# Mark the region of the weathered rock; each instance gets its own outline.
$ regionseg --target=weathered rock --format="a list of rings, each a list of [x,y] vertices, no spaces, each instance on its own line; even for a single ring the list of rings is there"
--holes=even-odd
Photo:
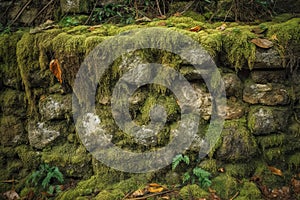
[[[248,114],[248,126],[253,134],[258,135],[269,134],[278,131],[285,131],[290,114],[287,108],[270,107],[262,106],[253,106],[255,107],[251,107],[250,111]]]
[[[237,160],[244,160],[251,159],[257,152],[258,148],[256,142],[254,138],[246,127],[246,126],[242,124],[239,122],[227,122],[229,123],[225,124],[222,132],[222,143],[218,150],[216,151],[216,155],[217,159],[230,161]]]
[[[66,125],[63,121],[57,124],[52,123],[48,124],[45,122],[30,122],[28,125],[28,136],[31,147],[32,146],[38,149],[41,149],[52,143],[54,141],[61,135],[66,132]]]
[[[272,48],[265,50],[267,49],[263,49],[257,48],[256,53],[256,57],[255,62],[253,68],[282,68],[284,67],[279,53],[276,49]]]
[[[197,99],[191,107],[196,107],[200,106],[199,108],[200,116],[205,120],[209,120],[212,113],[212,98],[210,94],[211,93],[206,92],[206,90],[205,88],[195,84],[193,86],[196,93]]]
[[[234,73],[230,73],[226,74],[222,77],[224,82],[226,94],[227,97],[232,96],[241,97],[242,95],[242,90],[243,86],[241,81],[238,76]]]
[[[60,2],[61,8],[64,13],[88,13],[89,9],[88,8],[88,1],[80,0],[60,0]]]
[[[21,143],[25,141],[25,137],[24,135],[25,131],[24,128],[23,123],[20,119],[15,117],[16,116],[9,115],[11,116],[5,116],[0,118],[0,128],[1,144],[6,146],[9,145],[16,145]]]
[[[224,118],[229,120],[232,119],[237,119],[243,117],[246,111],[247,105],[241,101],[233,97],[228,99],[226,105],[225,110],[220,112],[221,113],[225,113]]]
[[[72,103],[72,99],[71,95],[65,95],[53,94],[55,95],[50,95],[46,97],[40,99],[39,104],[39,110],[43,120],[62,119],[66,118],[69,114],[70,115]]]
[[[284,86],[280,84],[256,84],[248,82],[245,86],[243,94],[243,100],[248,103],[252,104],[256,104],[260,103],[264,105],[285,105],[289,103],[289,96],[288,89]]]
[[[251,76],[252,80],[256,83],[262,84],[271,83],[282,83],[286,82],[287,78],[286,77],[286,71],[284,70],[280,70],[276,71],[272,70],[273,71],[259,70],[255,70],[251,72]]]
[[[25,97],[24,93],[19,91],[8,89],[0,93],[0,107],[4,115],[13,115],[22,117],[26,115],[26,108]]]

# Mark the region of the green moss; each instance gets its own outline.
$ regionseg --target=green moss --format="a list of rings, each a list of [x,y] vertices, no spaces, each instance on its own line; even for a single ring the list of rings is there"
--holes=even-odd
[[[279,147],[275,147],[273,148],[265,149],[263,152],[264,157],[269,161],[273,161],[284,160],[284,156],[285,152],[284,148]]]
[[[188,185],[182,188],[179,193],[180,197],[184,200],[194,199],[203,198],[207,198],[209,195],[209,193],[198,186],[199,185],[194,184],[192,185]]]
[[[239,189],[239,187],[238,183],[235,178],[232,177],[225,173],[218,176],[213,179],[212,180],[212,184],[211,188],[212,188],[217,191],[217,194],[223,199],[229,199],[236,194],[236,193]]]
[[[205,21],[205,17],[202,15],[196,12],[192,11],[187,11],[183,13],[184,18],[185,17],[189,17],[196,21],[200,21],[203,22]]]
[[[288,157],[288,164],[290,168],[294,168],[298,169],[300,166],[300,152],[297,152],[292,155]]]
[[[237,178],[250,177],[255,170],[256,166],[257,165],[253,164],[249,165],[248,163],[232,163],[224,165],[224,168],[227,174],[233,177]]]
[[[26,145],[23,145],[16,147],[16,151],[23,164],[25,168],[30,169],[34,169],[38,167],[40,163],[40,155],[28,146]]]
[[[263,151],[265,150],[265,148],[275,147],[282,146],[283,142],[284,143],[286,136],[285,138],[285,134],[281,133],[282,134],[275,134],[264,136],[260,136],[256,137],[257,143],[261,146]]]
[[[115,200],[119,200],[123,199],[123,198],[126,194],[119,190],[114,190],[110,191],[104,190],[100,192],[95,198],[97,200],[110,200],[114,199]]]
[[[242,68],[242,67],[246,66],[251,69],[252,69],[255,58],[256,48],[254,44],[250,42],[250,40],[257,37],[255,34],[250,31],[250,27],[244,26],[242,27],[237,27],[229,28],[224,31],[223,40],[223,49],[226,54],[227,55],[225,55],[229,62],[237,70]]]
[[[217,173],[218,168],[217,161],[218,160],[212,159],[206,159],[208,160],[204,160],[198,165],[200,168],[210,172],[213,174]]]
[[[243,187],[242,187],[238,196],[236,199],[237,200],[248,200],[250,199],[261,200],[263,199],[261,193],[261,192],[258,187],[257,187],[255,183],[244,180]]]

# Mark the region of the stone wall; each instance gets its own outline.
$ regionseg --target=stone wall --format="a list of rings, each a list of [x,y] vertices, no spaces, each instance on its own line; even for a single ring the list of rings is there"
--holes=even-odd
[[[271,22],[262,24],[268,29],[264,36],[273,41],[274,47],[267,49],[257,47],[249,41],[257,36],[251,30],[257,26],[242,26],[232,23],[223,31],[217,30],[218,24],[206,24],[187,17],[172,17],[164,21],[157,21],[142,25],[134,25],[123,27],[109,25],[93,28],[82,26],[46,30],[32,34],[26,31],[22,31],[0,36],[0,78],[0,135],[1,139],[0,154],[0,180],[17,179],[16,191],[24,190],[26,177],[42,163],[48,163],[59,167],[66,179],[87,180],[71,190],[63,192],[60,198],[72,199],[78,196],[88,196],[110,185],[126,180],[125,185],[137,176],[110,169],[93,158],[82,144],[75,129],[72,113],[72,89],[76,74],[86,55],[98,44],[104,40],[119,33],[135,28],[167,25],[199,41],[212,55],[219,69],[225,84],[227,105],[224,109],[225,123],[220,140],[210,153],[198,165],[215,175],[215,184],[221,183],[225,175],[218,176],[218,168],[225,168],[227,177],[234,179],[247,178],[256,175],[267,174],[267,166],[275,166],[284,170],[290,175],[299,172],[300,159],[300,88],[299,53],[300,37],[300,18],[295,18],[279,24]],[[142,151],[164,146],[169,142],[174,124],[179,121],[180,109],[173,94],[161,86],[151,85],[139,88],[130,101],[130,111],[134,119],[141,124],[150,123],[149,111],[153,103],[159,103],[165,107],[168,115],[165,129],[152,140],[140,144],[117,128],[110,111],[110,98],[114,84],[127,71],[141,63],[157,62],[177,70],[187,78],[197,93],[197,101],[201,102],[200,111],[201,115],[199,131],[207,129],[212,111],[212,98],[201,76],[189,63],[168,52],[153,50],[136,51],[116,60],[101,80],[96,95],[96,110],[104,123],[104,129],[110,133],[111,139],[117,146],[135,151]],[[164,182],[171,183],[170,177],[171,169],[167,168],[160,171],[152,173],[141,182],[159,179]],[[62,85],[49,70],[49,63],[54,58],[58,59],[62,70]],[[202,140],[195,140],[190,149],[185,152],[196,163]],[[266,182],[276,186],[285,181],[270,174],[265,176]],[[10,190],[10,184],[0,182],[0,193]],[[199,24],[205,28],[199,32],[191,32],[187,29]],[[227,188],[232,192],[239,189],[235,187]],[[222,196],[228,199],[229,192]]]

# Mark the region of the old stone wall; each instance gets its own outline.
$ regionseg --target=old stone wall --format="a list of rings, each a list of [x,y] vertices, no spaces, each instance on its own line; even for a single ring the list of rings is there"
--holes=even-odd
[[[266,174],[266,182],[279,185],[285,181],[279,177],[275,177],[267,172],[267,166],[275,166],[286,171],[288,175],[299,172],[300,160],[300,73],[299,69],[300,19],[296,18],[280,23],[270,22],[255,26],[245,26],[232,23],[223,31],[217,28],[220,24],[205,24],[188,17],[172,17],[164,21],[156,21],[143,25],[135,25],[120,27],[109,25],[94,28],[81,26],[58,29],[42,30],[37,33],[21,31],[0,36],[0,135],[1,139],[0,154],[0,180],[18,179],[15,189],[19,192],[24,190],[26,177],[42,163],[48,163],[59,167],[67,180],[88,180],[79,184],[76,188],[62,193],[60,199],[75,199],[71,197],[88,196],[110,185],[126,180],[128,182],[118,185],[117,195],[127,189],[124,185],[134,188],[132,178],[136,176],[110,169],[93,158],[82,143],[76,131],[72,114],[72,89],[77,71],[84,59],[95,46],[110,37],[128,30],[142,27],[165,26],[188,35],[200,43],[213,57],[219,69],[225,85],[227,104],[224,110],[225,123],[219,142],[198,166],[213,173],[215,177],[215,184],[222,184],[223,178],[233,181],[233,186],[238,178],[248,178],[254,175]],[[199,133],[207,129],[212,111],[212,98],[200,74],[189,63],[168,52],[147,49],[132,52],[116,60],[100,81],[96,96],[96,110],[104,124],[104,129],[110,133],[111,139],[117,146],[139,152],[164,146],[169,142],[174,125],[180,119],[180,109],[173,94],[165,88],[157,85],[150,85],[139,88],[130,101],[131,116],[138,124],[146,124],[150,122],[149,111],[153,104],[158,103],[166,108],[167,120],[165,128],[152,140],[139,144],[125,133],[119,130],[113,119],[110,109],[110,100],[113,88],[119,78],[126,72],[141,63],[157,62],[175,69],[185,76],[197,93],[197,101],[201,102],[200,111],[201,115]],[[273,42],[273,48],[261,48],[252,43],[251,39],[259,37],[252,30],[258,27],[266,27],[263,37]],[[146,177],[144,181],[153,180],[159,176],[161,180],[171,184],[174,179],[170,180],[171,169],[167,168]],[[49,62],[54,59],[58,59],[62,73],[62,84],[49,69]],[[191,159],[196,162],[202,141],[196,139],[190,149],[183,153],[190,155]],[[11,185],[0,181],[0,193],[10,190]],[[232,186],[222,194],[225,199],[238,189]],[[192,32],[188,29],[199,24],[205,29],[198,32]],[[218,176],[220,166],[226,170],[226,175]]]

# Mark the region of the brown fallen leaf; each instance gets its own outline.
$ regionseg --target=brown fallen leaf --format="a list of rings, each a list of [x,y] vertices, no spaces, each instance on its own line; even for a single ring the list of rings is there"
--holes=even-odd
[[[7,200],[15,200],[20,199],[20,197],[16,191],[14,190],[10,190],[8,192],[7,190],[4,194],[3,192],[3,195]]]
[[[162,21],[157,24],[159,26],[166,26],[168,24],[166,22]]]
[[[268,166],[269,169],[274,175],[283,176],[283,174],[281,170],[271,166]]]
[[[161,187],[161,185],[156,183],[150,183],[149,186],[152,187]]]
[[[190,28],[189,31],[196,32],[200,31],[202,28],[201,27],[197,25],[197,26]]]
[[[163,20],[167,18],[165,15],[160,15],[162,16],[157,16],[157,18]]]
[[[293,190],[296,194],[300,194],[300,180],[298,180],[294,178],[292,178],[291,183],[291,184],[293,188]]]
[[[140,189],[136,190],[136,191],[132,193],[132,197],[137,197],[144,196],[145,192],[143,190]]]
[[[222,25],[216,28],[216,30],[224,31],[226,28],[227,26],[224,22]]]
[[[270,41],[266,39],[259,38],[255,38],[250,41],[255,44],[257,46],[261,48],[267,49],[273,47],[273,42]]]
[[[153,21],[149,18],[145,16],[144,17],[136,19],[136,22],[150,22]]]
[[[49,65],[50,70],[55,76],[60,83],[61,85],[62,83],[62,73],[60,65],[58,59],[55,59],[51,60],[51,61]]]
[[[181,17],[183,15],[179,12],[176,12],[173,16],[177,17]]]

